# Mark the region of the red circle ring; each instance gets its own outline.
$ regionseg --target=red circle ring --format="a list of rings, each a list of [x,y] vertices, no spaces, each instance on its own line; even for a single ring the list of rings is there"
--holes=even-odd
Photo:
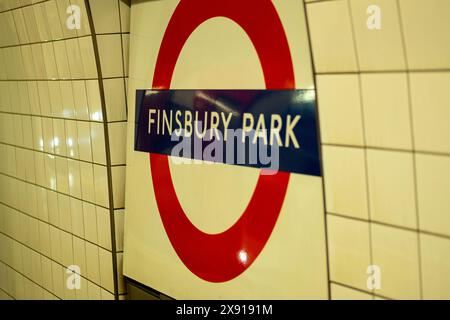
[[[271,234],[279,215],[287,189],[290,173],[280,172],[273,175],[260,175],[252,196],[245,210],[237,222],[224,232],[217,234],[207,234],[195,227],[186,216],[178,200],[171,177],[167,155],[150,154],[150,164],[156,201],[163,224],[169,239],[178,256],[189,270],[200,278],[210,282],[225,282],[237,277],[251,265],[262,250]],[[191,1],[181,0],[173,14],[163,37],[154,72],[153,89],[169,89],[173,72],[180,53],[187,39],[198,26],[207,20],[216,17],[226,17],[238,24],[248,35],[256,50],[263,70],[266,87],[270,89],[285,89],[294,88],[295,80],[291,56],[286,36],[280,19],[274,6],[270,0],[229,0],[225,1],[197,0]]]

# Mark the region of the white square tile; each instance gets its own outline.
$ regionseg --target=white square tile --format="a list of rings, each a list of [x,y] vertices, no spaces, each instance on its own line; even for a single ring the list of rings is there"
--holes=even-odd
[[[323,146],[322,151],[325,189],[326,205],[327,212],[336,213],[364,219],[368,219],[367,186],[366,179],[365,158],[364,149],[326,146]]]
[[[366,141],[368,146],[412,150],[412,139],[411,120],[408,93],[408,82],[407,75],[403,73],[376,73],[374,74],[361,74],[362,93],[364,116],[364,124],[366,136]]]
[[[450,127],[447,120],[450,119],[450,92],[448,89],[450,86],[450,72],[443,72],[441,73],[411,73],[410,77],[413,118],[415,149],[422,151],[443,152],[450,153]]]
[[[405,227],[413,228],[417,228],[414,172],[413,154],[404,152],[375,150],[368,149],[367,153],[368,161],[368,176],[370,207],[370,211],[372,220]]]
[[[430,235],[420,234],[422,270],[423,292],[423,299],[443,299],[447,300],[450,299],[450,278],[446,276],[450,267],[450,240]]]
[[[361,146],[364,144],[362,120],[362,110],[358,75],[319,75],[316,79],[318,98],[318,108],[320,119],[321,138],[323,143],[355,145]]]
[[[328,245],[330,273],[331,280],[364,290],[368,290],[367,285],[367,277],[366,270],[371,263],[370,258],[370,250],[369,227],[369,223],[346,218],[339,217],[331,215],[327,215],[328,237]]]
[[[111,165],[122,165],[126,163],[126,150],[127,122],[118,122],[116,123],[112,123],[108,124],[109,132],[109,145],[110,151]]]
[[[372,224],[372,244],[373,264],[380,268],[381,276],[381,288],[375,290],[375,294],[379,294],[388,298],[401,299],[420,299],[419,251],[418,244],[418,234],[412,231],[408,231],[391,227],[374,224]]]
[[[416,0],[400,0],[400,9],[403,25],[408,62],[408,67],[412,69],[441,69],[450,67],[450,43],[448,40],[448,30],[450,30],[450,19],[447,18],[450,14],[450,3],[446,0],[430,0],[426,1]]]
[[[351,20],[348,4],[346,0],[331,1],[307,4],[307,12],[309,23],[311,41],[312,49],[316,71],[320,73],[346,71],[357,71],[357,62],[353,40]]]
[[[448,235],[450,236],[450,198],[448,193],[450,189],[450,157],[446,156],[441,156],[420,154],[416,154],[417,189],[418,197],[419,222],[421,230]]]

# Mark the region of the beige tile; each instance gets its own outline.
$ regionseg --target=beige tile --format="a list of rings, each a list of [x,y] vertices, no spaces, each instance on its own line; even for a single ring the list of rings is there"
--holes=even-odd
[[[62,253],[61,250],[61,245],[60,230],[52,226],[50,226],[50,231],[51,251],[51,256],[52,260],[59,262],[62,261],[61,258]]]
[[[111,237],[111,228],[110,219],[111,219],[109,210],[100,207],[96,207],[97,224],[98,240],[98,245],[109,250],[111,250],[112,246]]]
[[[34,63],[34,60],[31,45],[23,45],[25,46],[21,46],[22,59],[23,61],[25,74],[25,78],[28,79],[36,79],[36,67]],[[6,80],[6,75],[4,77]]]
[[[101,300],[114,300],[114,295],[110,292],[102,288],[101,289]]]
[[[29,98],[28,89],[26,82],[18,82],[18,89],[20,93],[19,95],[19,99],[20,103],[19,112],[23,114],[30,114],[31,110]]]
[[[59,224],[59,216],[58,199],[58,195],[57,193],[53,191],[47,190],[47,196],[48,212],[49,220],[48,218],[49,223],[53,225],[54,226],[58,226]]]
[[[420,299],[420,288],[418,236],[416,232],[399,229],[382,225],[372,224],[372,240],[373,264],[379,266],[381,274],[381,289],[376,289],[375,293],[389,298],[400,299]]]
[[[29,96],[30,106],[32,116],[33,115],[40,115],[41,113],[39,102],[39,100],[38,87],[37,82],[33,82],[27,81],[28,92]]]
[[[94,205],[84,202],[83,201],[83,205],[84,229],[85,239],[93,243],[98,243],[97,223],[97,219],[96,208]]]
[[[94,78],[98,77],[96,61],[95,60],[93,45],[92,41],[92,37],[86,37],[78,38],[79,46],[82,59],[84,78]]]
[[[35,70],[35,78],[39,79],[43,79],[52,78],[56,75],[55,72],[55,66],[52,61],[53,55],[49,52],[51,45],[45,44],[32,44],[31,47],[33,58]]]
[[[450,269],[450,240],[430,235],[420,234],[422,269],[423,293],[423,299],[443,299],[447,300],[450,299],[450,278],[447,276]]]
[[[400,26],[398,9],[396,1],[386,0],[351,0],[351,9],[360,69],[364,71],[395,70],[406,70],[405,56],[402,44],[401,26]],[[369,29],[367,24],[369,18],[375,13],[367,9],[373,5],[378,6],[381,14],[381,29]]]
[[[68,163],[69,185],[69,194],[73,197],[81,198],[82,195],[81,190],[81,179],[80,166],[78,161],[70,159],[68,159]]]
[[[55,262],[52,262],[52,276],[53,288],[53,292],[58,298],[63,299],[64,297],[65,284],[64,282],[65,276],[63,267]]]
[[[86,273],[86,255],[85,242],[84,240],[77,237],[73,237],[74,262],[74,264],[80,267],[80,271],[81,275],[85,275]],[[83,290],[87,290],[87,288],[83,288],[83,284],[82,282],[81,289]]]
[[[108,79],[103,81],[104,86],[105,100],[108,121],[121,121],[127,119],[126,109],[125,90],[123,79]]]
[[[21,119],[22,123],[23,135],[23,144],[25,148],[33,149],[33,144],[32,127],[32,123],[31,116],[22,116]]]
[[[410,74],[414,133],[415,147],[418,150],[450,153],[450,127],[447,120],[450,119],[450,92],[448,89],[450,86],[450,72],[446,73],[414,73]]]
[[[59,18],[57,4],[56,5],[56,0],[52,0],[45,2],[46,19],[47,19],[49,29],[53,40],[61,39],[63,37],[63,33],[61,25]]]
[[[99,248],[99,253],[100,275],[100,282],[102,287],[105,288],[110,291],[114,292],[113,269],[112,260],[112,256],[111,252],[108,251],[101,248]]]
[[[70,209],[71,219],[72,233],[76,236],[82,238],[84,238],[84,222],[82,205],[82,201],[74,198],[70,198]]]
[[[13,115],[13,119],[14,137],[14,144],[19,146],[23,146],[23,133],[21,117],[20,115]]]
[[[129,34],[122,34],[122,48],[123,52],[124,70],[124,76],[128,77],[129,73],[129,52],[130,42],[130,38]]]
[[[62,117],[67,118],[75,118],[75,106],[73,89],[71,81],[61,81],[60,84],[62,103]]]
[[[90,26],[89,23],[89,19],[87,15],[87,12],[84,0],[70,0],[70,3],[79,7],[80,9],[80,27],[82,27],[78,30],[76,30],[78,36],[82,36],[86,35],[91,34]]]
[[[87,98],[89,109],[89,118],[90,120],[99,122],[103,121],[102,110],[102,106],[100,96],[100,92],[98,80],[89,80],[85,82],[86,86],[86,90]]]
[[[101,35],[97,36],[97,40],[101,66],[103,78],[114,77],[118,77],[123,76],[122,52],[121,47],[121,38],[119,34],[113,35]]]
[[[77,79],[84,78],[84,71],[81,53],[80,52],[79,42],[77,38],[73,38],[75,39],[70,39],[66,41],[66,47],[67,51],[70,74],[72,79]]]
[[[328,237],[328,245],[330,273],[331,280],[364,290],[367,290],[367,276],[366,271],[369,265],[371,265],[370,256],[369,223],[331,215],[327,215]]]
[[[119,11],[119,5],[118,0],[91,0],[90,3],[92,15],[94,23],[95,31],[97,34],[108,33],[116,33],[120,32],[121,26],[120,28]]]
[[[19,41],[21,44],[25,44],[30,42],[27,31],[24,18],[22,13],[22,9],[17,9],[19,10],[12,10],[14,22],[16,29],[16,31],[18,35]]]
[[[99,248],[95,245],[88,242],[85,243],[86,247],[86,254],[87,274],[87,278],[92,281],[96,283],[100,284],[100,276],[99,255]]]
[[[43,286],[48,290],[53,291],[52,274],[52,264],[51,260],[46,257],[41,255],[41,262],[43,274]]]
[[[359,81],[357,75],[320,75],[316,78],[318,97],[318,107],[320,119],[320,124],[322,142],[326,143],[355,145],[361,146],[364,144],[363,133]]]
[[[46,187],[53,190],[56,190],[56,172],[55,157],[52,155],[50,155],[49,154],[44,156],[45,170],[46,183]]]
[[[34,153],[33,151],[24,149],[24,154],[25,160],[24,158],[25,168],[25,180],[31,183],[35,183],[35,178]]]
[[[371,217],[373,220],[405,227],[413,228],[417,228],[416,213],[414,175],[413,155],[410,153],[392,151],[370,150],[367,151],[368,163],[368,174],[370,207]]]
[[[84,162],[80,162],[81,185],[82,193],[82,199],[90,202],[95,203],[95,193],[94,182],[93,165],[90,163]]]
[[[380,73],[375,74],[362,74],[361,77],[364,117],[366,140],[368,146],[412,150],[412,137],[411,122],[408,92],[408,84],[407,75],[402,73],[390,73],[386,74]]]
[[[66,38],[72,37],[76,37],[77,35],[76,29],[71,29],[67,27],[67,19],[69,18],[69,14],[67,14],[67,9],[70,5],[70,1],[68,0],[57,0],[56,2],[57,4],[58,14],[63,33],[63,37]]]
[[[62,102],[61,92],[60,85],[59,81],[49,81],[48,84],[50,101],[51,105],[52,115],[54,117],[63,117]]]
[[[448,40],[448,31],[450,28],[450,19],[447,18],[450,14],[450,3],[446,0],[430,0],[425,2],[420,0],[400,0],[400,10],[402,18],[404,31],[406,48],[409,68],[416,69],[429,69],[450,68],[450,43]]]
[[[125,122],[119,122],[113,123],[108,124],[109,132],[109,145],[110,151],[111,165],[122,165],[126,163],[126,145],[127,123]]]
[[[22,8],[22,12],[24,19],[28,36],[30,42],[39,42],[41,41],[39,31],[37,25],[37,21],[33,7],[34,6],[30,6]]]
[[[125,189],[126,167],[124,166],[114,166],[116,167],[112,167],[112,183],[113,193],[114,207],[115,209],[119,208],[124,208],[125,206]]]
[[[66,158],[59,157],[55,157],[56,159],[56,167],[57,187],[57,191],[65,194],[69,194],[69,178],[67,160]]]
[[[353,41],[351,21],[347,0],[341,0],[339,1],[312,3],[307,5],[307,12],[309,23],[312,48],[316,70],[318,72],[357,71],[357,63]]]
[[[62,231],[61,234],[61,238],[62,258],[62,263],[66,269],[69,265],[73,265],[73,247],[72,240],[73,236],[70,233]]]
[[[85,81],[72,81],[72,85],[74,101],[75,111],[76,118],[82,120],[89,120],[89,111],[87,98],[86,94],[86,90]]]
[[[331,284],[331,299],[334,300],[371,300],[373,299],[371,294],[360,291],[339,285],[335,284]]]
[[[36,180],[36,184],[40,186],[44,186],[46,185],[45,176],[44,154],[39,152],[36,152],[35,155],[35,164]]]
[[[38,89],[39,101],[41,113],[41,115],[46,116],[51,116],[52,110],[51,112],[51,107],[49,91],[48,84],[46,81],[38,81]]]
[[[50,243],[50,233],[49,224],[48,224],[44,222],[39,222],[39,234],[40,248],[41,252],[45,255],[50,256],[51,252],[50,251],[51,246]]]
[[[66,156],[67,152],[66,142],[65,129],[65,124],[63,119],[53,119],[53,123],[54,139],[53,144],[54,142],[54,150],[55,154],[63,156]]]
[[[38,218],[42,221],[48,222],[48,211],[49,211],[47,199],[47,190],[41,187],[37,187],[37,208]]]
[[[104,127],[103,123],[97,123],[91,122],[90,127],[92,148],[92,152],[93,162],[98,164],[102,164],[106,165],[106,157],[105,144]]]
[[[88,300],[88,280],[82,277],[80,279],[80,289],[76,290],[75,291],[76,296],[76,300]]]
[[[121,31],[124,32],[129,32],[130,30],[130,13],[131,1],[129,0],[122,0],[124,1],[119,1],[120,8],[121,27]]]
[[[125,210],[121,209],[119,210],[114,210],[114,219],[115,229],[116,249],[118,251],[123,251],[124,231],[124,214]]]
[[[80,160],[82,160],[92,162],[91,136],[90,125],[90,123],[85,121],[78,121],[77,124],[78,137],[79,153]]]
[[[367,192],[365,166],[364,149],[340,147],[323,146],[323,164],[325,188],[326,204],[327,212],[336,213],[364,219],[368,218]]]
[[[58,73],[58,77],[61,79],[70,79],[71,77],[69,64],[66,46],[66,41],[55,41],[57,42],[53,42],[55,57]]]
[[[68,157],[77,159],[79,158],[78,143],[78,139],[77,122],[72,120],[65,120],[66,138],[67,151],[67,155]]]
[[[107,170],[105,166],[98,165],[94,165],[94,178],[95,196],[95,200],[96,204],[97,204],[104,207],[109,207],[109,200],[108,179]]]
[[[35,16],[36,20],[37,32],[38,30],[40,40],[43,41],[48,41],[52,39],[52,35],[51,34],[49,24],[48,26],[46,11],[45,7],[45,3],[39,3],[31,7],[34,11]]]
[[[416,154],[417,185],[418,199],[419,219],[420,229],[441,234],[450,235],[450,198],[447,193],[450,189],[450,157],[444,156],[427,155],[421,154]]]
[[[123,277],[119,275],[123,275],[123,253],[117,253],[116,256],[117,262],[118,282],[118,288],[119,294],[123,294],[127,292],[125,281]],[[122,299],[124,298],[122,295]]]
[[[89,281],[88,282],[88,299],[91,300],[101,300],[101,288],[97,285]]]
[[[62,194],[58,194],[58,199],[59,219],[59,223],[57,226],[63,230],[70,233],[72,232],[72,223],[70,205],[70,197],[66,195]]]

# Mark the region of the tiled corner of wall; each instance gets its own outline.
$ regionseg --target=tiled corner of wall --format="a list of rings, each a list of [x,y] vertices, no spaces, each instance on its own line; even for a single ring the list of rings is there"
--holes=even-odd
[[[123,205],[124,189],[126,104],[125,93],[128,65],[129,13],[130,1],[122,0],[70,0],[4,1],[0,5],[0,142],[0,171],[0,299],[108,299],[121,298],[126,294],[122,278],[123,223],[124,215]],[[80,14],[79,28],[72,29],[67,26],[71,16],[67,12],[69,6],[78,6]],[[69,283],[74,273],[66,268],[76,266],[74,272],[80,276],[80,289],[72,290]]]
[[[392,299],[449,298],[450,285],[443,275],[449,269],[450,205],[448,194],[450,177],[450,93],[450,42],[448,41],[450,2],[445,0],[305,0],[315,69],[320,121],[328,231],[328,243],[332,299],[363,299],[372,297]],[[381,28],[369,28],[367,23],[375,7],[381,14]],[[376,274],[371,271],[374,266],[379,268],[380,287],[368,286]]]

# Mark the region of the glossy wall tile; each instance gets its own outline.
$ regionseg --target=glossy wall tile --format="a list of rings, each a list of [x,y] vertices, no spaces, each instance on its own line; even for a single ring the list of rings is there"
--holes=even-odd
[[[119,174],[112,174],[112,165],[116,166],[114,172],[125,165],[124,152],[122,122],[126,120],[125,81],[124,68],[129,64],[121,40],[127,38],[130,1],[106,1],[62,0],[28,1],[4,1],[0,2],[0,75],[0,155],[2,159],[0,173],[0,296],[15,299],[113,299],[126,294],[125,289],[116,285],[122,275],[117,256],[123,249],[115,243],[123,243],[118,237],[123,235],[123,210],[115,210],[114,204],[121,204],[124,191],[124,181]],[[80,29],[67,28],[67,9],[71,4],[80,8]],[[67,285],[67,279],[72,273],[66,271],[71,266],[80,267],[73,270],[81,276],[81,288],[72,291]],[[109,28],[112,21],[108,11],[115,14],[114,29]],[[113,87],[103,85],[107,81],[114,83]],[[114,223],[117,213],[118,223]]]

